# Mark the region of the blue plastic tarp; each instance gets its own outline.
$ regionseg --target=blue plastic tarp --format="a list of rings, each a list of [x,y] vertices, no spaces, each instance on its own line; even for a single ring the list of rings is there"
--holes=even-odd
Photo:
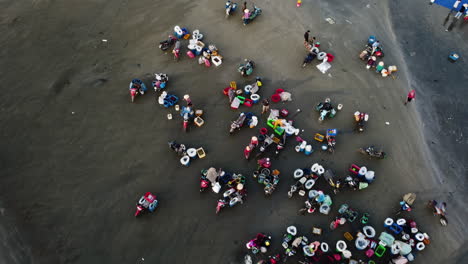
[[[439,5],[442,6],[447,7],[445,8],[451,9],[453,8],[453,4],[454,4],[456,0],[435,0],[435,2],[434,3]],[[468,0],[462,0],[460,4],[458,5],[457,10],[458,11],[461,7],[463,4],[468,3]]]

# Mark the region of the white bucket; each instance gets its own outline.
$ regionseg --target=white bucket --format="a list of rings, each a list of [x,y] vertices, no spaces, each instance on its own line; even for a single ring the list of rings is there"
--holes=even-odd
[[[311,170],[312,172],[316,173],[319,167],[319,165],[320,164],[316,163],[312,165]]]
[[[297,179],[301,178],[304,174],[303,170],[301,169],[296,169],[294,172],[294,178]]]
[[[351,251],[347,250],[344,250],[342,253],[344,258],[348,259],[351,258],[352,254]]]
[[[364,176],[367,172],[367,168],[364,166],[362,166],[359,171],[358,173],[360,176]]]
[[[319,166],[317,172],[319,175],[322,175],[325,171],[323,167],[321,166]]]
[[[292,234],[290,235],[295,236],[297,233],[297,228],[294,226],[290,226],[288,227],[287,228],[287,233]]]
[[[191,43],[186,47],[190,50],[196,50],[197,45],[194,43],[193,44]]]
[[[296,153],[297,152],[300,152],[301,151],[300,146],[301,145],[297,145],[295,148]]]
[[[363,229],[363,233],[364,233],[366,237],[371,238],[375,237],[376,233],[375,229],[371,226],[364,226]]]
[[[250,94],[252,90],[252,85],[247,85],[244,87],[244,91],[246,94]]]
[[[313,199],[314,198],[319,194],[317,190],[310,190],[308,194],[309,199]]]
[[[326,204],[322,204],[320,207],[320,213],[327,215],[328,215],[331,209],[331,207],[330,206]]]
[[[395,221],[391,218],[387,218],[386,220],[385,218],[384,224],[386,227],[391,226],[394,222]]]
[[[423,241],[424,239],[424,235],[421,233],[417,233],[415,236],[415,238],[419,241]]]
[[[186,155],[184,156],[180,159],[181,164],[185,166],[189,166],[190,162],[190,157]]]
[[[289,126],[290,127],[287,127],[285,131],[287,136],[291,136],[295,133],[295,129],[293,127]]]
[[[212,187],[213,192],[215,193],[219,193],[221,189],[221,186],[217,181]]]
[[[172,120],[172,115],[173,114],[169,113],[167,115],[168,120]]]
[[[398,219],[396,223],[398,224],[396,225],[402,226],[406,224],[406,220],[403,218],[399,218],[401,219]]]
[[[310,51],[317,54],[320,53],[319,49],[317,47],[313,47]]]
[[[212,59],[212,63],[216,66],[220,66],[222,63],[222,61],[220,57],[218,56],[212,56],[211,61]]]
[[[319,54],[318,52],[317,58],[318,60],[322,60],[326,57],[326,53],[324,52],[320,52]]]
[[[346,250],[347,246],[346,242],[342,240],[338,240],[340,241],[337,241],[336,246],[336,250],[339,252],[344,252],[342,251]]]
[[[190,148],[187,150],[187,154],[191,159],[195,159],[193,158],[197,157],[197,153],[195,148]]]
[[[306,145],[305,150],[305,155],[310,155],[312,152],[312,146],[310,145]]]
[[[315,180],[311,179],[310,179],[305,183],[305,187],[308,191],[309,190],[314,186],[315,182]]]
[[[329,245],[327,243],[323,242],[322,242],[320,246],[321,251],[325,253],[329,251]]]
[[[252,94],[250,97],[250,98],[254,103],[258,103],[260,99],[260,95],[256,94]]]
[[[305,150],[307,143],[306,141],[302,141],[301,145],[300,146],[300,150],[303,151]]]
[[[314,255],[315,253],[311,250],[310,246],[306,245],[303,248],[304,255],[308,256],[309,257],[315,256]]]
[[[425,249],[425,244],[422,242],[418,242],[416,245],[416,249],[419,251],[421,251]]]
[[[375,172],[373,171],[368,171],[365,173],[365,177],[366,181],[371,182],[375,179]]]
[[[370,241],[362,237],[358,237],[355,241],[355,245],[358,250],[363,250],[369,245]]]

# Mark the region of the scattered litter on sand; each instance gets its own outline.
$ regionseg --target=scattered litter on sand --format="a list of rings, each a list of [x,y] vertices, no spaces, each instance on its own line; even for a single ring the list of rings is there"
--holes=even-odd
[[[352,24],[352,22],[348,20],[345,20],[347,23]]]
[[[105,39],[102,39],[102,42],[107,42],[109,40]]]
[[[390,125],[390,122],[385,122],[386,125]]]
[[[332,18],[326,18],[325,20],[330,24],[335,24],[335,20]]]

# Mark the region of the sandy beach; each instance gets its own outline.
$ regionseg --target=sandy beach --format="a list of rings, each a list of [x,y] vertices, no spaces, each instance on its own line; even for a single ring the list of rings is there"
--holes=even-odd
[[[332,217],[319,214],[300,216],[296,212],[303,204],[303,199],[287,197],[293,171],[319,162],[343,176],[351,163],[365,165],[376,172],[377,180],[361,192],[346,191],[333,197],[333,212],[344,202],[371,214],[370,223],[383,232],[382,220],[393,213],[403,193],[414,192],[419,196],[411,216],[431,236],[431,244],[417,256],[415,263],[463,263],[468,261],[468,233],[465,229],[468,157],[465,150],[468,144],[467,93],[467,25],[458,26],[446,33],[443,24],[449,10],[437,5],[428,5],[429,0],[352,0],[305,0],[299,9],[293,1],[255,0],[264,12],[251,24],[243,27],[239,10],[227,19],[224,14],[224,1],[151,0],[130,1],[76,0],[62,1],[46,0],[20,1],[2,0],[0,4],[0,77],[4,92],[0,101],[1,138],[0,217],[0,263],[241,263],[246,252],[245,243],[260,231],[273,234],[273,252],[280,250],[281,236],[288,225],[295,224],[302,233],[311,234],[312,226],[327,227]],[[276,109],[303,110],[294,119],[304,139],[312,141],[314,134],[333,127],[339,130],[336,151],[333,155],[316,150],[311,156],[295,153],[292,138],[272,165],[281,171],[281,182],[272,197],[265,198],[261,187],[250,176],[256,167],[255,161],[243,159],[243,148],[265,123],[266,117],[261,117],[261,125],[253,129],[245,128],[229,137],[229,127],[240,111],[230,109],[222,90],[234,80],[242,87],[253,82],[256,75],[264,79],[261,96],[270,97],[278,87],[291,92],[293,101],[270,105]],[[158,106],[153,91],[131,104],[128,93],[128,82],[139,77],[149,86],[156,72],[169,73],[168,92],[179,95],[189,94],[196,107],[204,110],[205,126],[183,133],[181,119],[176,111]],[[205,36],[204,42],[215,44],[224,58],[222,66],[207,68],[185,56],[187,41],[183,42],[182,57],[177,63],[156,45],[171,34],[175,25],[200,30]],[[217,194],[199,192],[199,172],[211,166],[248,175],[248,198],[244,204],[215,213]],[[386,65],[398,65],[396,79],[384,78],[367,69],[358,56],[370,35],[376,35],[383,45]],[[327,75],[317,70],[315,62],[303,69],[300,65],[306,54],[303,44],[303,33],[308,30],[319,39],[322,49],[336,56]],[[188,168],[182,167],[177,156],[166,145],[171,140],[205,148],[208,157],[193,162]],[[137,219],[133,215],[137,199],[147,191],[155,192],[161,201],[157,212]],[[334,118],[319,124],[314,106],[326,97],[345,106]],[[425,205],[428,199],[447,200],[449,225],[443,228]],[[355,151],[360,147],[373,144],[382,147],[390,156],[384,160],[371,160]],[[369,112],[370,118],[364,134],[354,132],[353,113],[357,110]],[[236,69],[245,57],[255,61],[257,67],[252,77],[242,78]],[[350,224],[338,232],[325,231],[320,239],[333,242],[356,228]],[[404,107],[403,101],[410,88],[417,90],[416,100]],[[456,50],[462,57],[455,63],[449,63],[447,55]],[[330,187],[322,180],[318,185],[330,193]],[[261,106],[257,105],[250,109],[260,116]],[[287,263],[297,263],[298,258],[291,258]],[[172,113],[174,120],[167,120],[167,113]],[[327,23],[326,18],[333,18],[334,24]]]

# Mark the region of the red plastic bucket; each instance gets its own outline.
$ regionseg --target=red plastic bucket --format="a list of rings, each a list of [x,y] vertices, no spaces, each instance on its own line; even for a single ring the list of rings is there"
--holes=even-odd
[[[273,94],[271,97],[272,102],[275,102],[276,103],[281,101],[281,98],[279,94]]]
[[[277,89],[276,89],[275,93],[278,94],[282,93],[283,91],[284,93],[284,90],[280,88],[279,88]]]

